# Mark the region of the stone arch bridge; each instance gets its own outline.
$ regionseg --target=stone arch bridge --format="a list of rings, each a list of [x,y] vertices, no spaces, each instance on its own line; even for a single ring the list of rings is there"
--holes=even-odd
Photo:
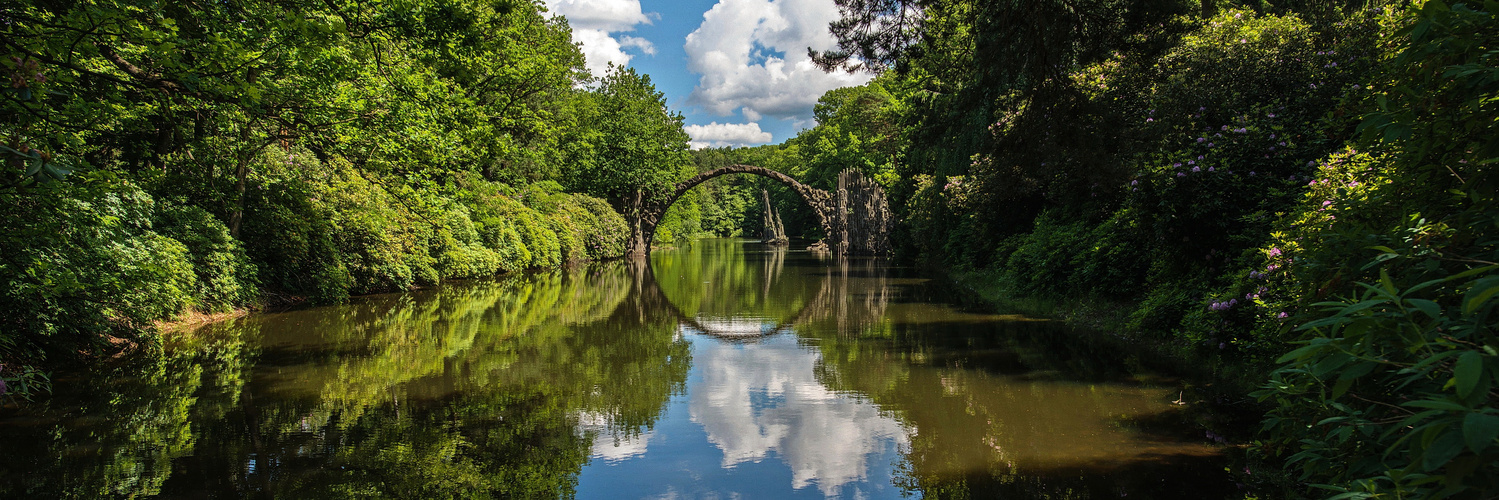
[[[649,253],[657,226],[668,209],[689,190],[710,179],[728,174],[746,174],[757,175],[777,181],[791,188],[811,209],[817,218],[825,236],[824,242],[829,250],[837,254],[884,254],[889,252],[888,234],[892,223],[891,213],[881,187],[872,180],[853,170],[845,170],[839,174],[837,192],[830,192],[808,186],[785,174],[768,168],[750,165],[735,164],[704,172],[676,184],[669,197],[653,202],[645,200],[643,193],[637,193],[633,200],[629,200],[624,214],[631,228],[631,234],[627,244],[627,256],[640,257]]]

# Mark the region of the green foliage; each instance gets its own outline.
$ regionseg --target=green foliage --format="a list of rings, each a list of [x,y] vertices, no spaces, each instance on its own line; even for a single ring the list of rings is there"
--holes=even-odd
[[[1282,456],[1302,471],[1302,479],[1348,498],[1402,497],[1407,498],[1485,497],[1499,491],[1492,472],[1499,468],[1499,451],[1494,448],[1499,422],[1492,389],[1499,375],[1493,313],[1496,284],[1496,208],[1490,166],[1499,154],[1491,131],[1499,110],[1492,105],[1499,88],[1488,43],[1493,41],[1499,4],[1450,6],[1431,0],[1391,18],[1385,43],[1400,53],[1389,60],[1367,95],[1361,150],[1329,157],[1301,210],[1286,219],[1286,227],[1266,253],[1269,277],[1287,282],[1272,288],[1271,305],[1292,310],[1302,346],[1277,360],[1284,363],[1258,395],[1276,406],[1266,420],[1268,456]]]
[[[855,169],[885,185],[894,185],[897,175],[895,171],[902,145],[898,127],[895,121],[900,110],[898,101],[877,80],[864,86],[835,89],[823,95],[813,109],[817,126],[803,131],[787,143],[797,145],[801,162],[793,174],[803,182],[822,189],[836,189],[837,175],[845,169]]]
[[[104,173],[94,172],[78,183],[51,183],[24,194],[0,194],[1,232],[8,236],[0,242],[0,274],[6,282],[0,297],[0,321],[8,332],[22,332],[26,335],[8,335],[0,356],[19,364],[42,360],[52,353],[61,356],[60,362],[83,354],[103,354],[114,348],[106,339],[110,335],[134,342],[151,342],[150,323],[172,317],[194,303],[197,280],[187,246],[152,229],[156,201],[134,185]]]
[[[690,157],[687,152],[688,135],[682,130],[682,115],[669,111],[663,94],[655,89],[648,76],[639,74],[632,68],[612,67],[599,84],[596,107],[584,119],[595,124],[592,148],[570,159],[575,166],[565,173],[566,184],[570,189],[608,200],[618,206],[639,193],[652,200],[671,195],[671,187],[690,173]]]
[[[239,242],[231,237],[227,227],[204,209],[189,205],[165,204],[157,207],[154,224],[156,231],[185,245],[191,256],[192,267],[197,277],[194,295],[194,307],[206,312],[221,312],[236,306],[255,302],[259,291],[255,267],[249,260]]]
[[[246,212],[241,235],[251,259],[260,264],[261,283],[275,293],[288,293],[309,298],[316,302],[334,302],[348,296],[354,279],[340,261],[332,210],[314,202],[316,186],[298,179],[270,181],[247,190]]]
[[[1488,497],[1495,492],[1491,393],[1493,349],[1487,303],[1495,234],[1493,166],[1498,152],[1495,2],[1445,3],[1433,0],[1405,8],[1375,9],[1355,3],[1225,3],[1181,4],[1092,2],[1081,8],[957,1],[861,3],[846,11],[840,46],[897,69],[876,80],[894,99],[903,141],[895,193],[902,254],[958,267],[987,267],[1008,294],[1070,299],[1079,296],[1131,303],[1126,327],[1153,332],[1181,352],[1210,353],[1235,371],[1267,369],[1290,341],[1304,342],[1260,395],[1274,404],[1265,459],[1291,459],[1306,481],[1343,493],[1339,498]],[[923,14],[910,33],[882,30],[859,12],[906,5]],[[824,140],[822,153],[849,150]]]
[[[130,2],[62,4],[25,0],[2,5],[0,70],[11,82],[0,94],[1,211],[6,215],[0,245],[10,256],[0,267],[0,279],[12,285],[5,293],[0,358],[16,370],[53,353],[103,353],[111,336],[131,342],[150,340],[153,322],[172,319],[187,308],[209,311],[302,301],[333,303],[354,294],[406,290],[452,278],[477,277],[622,254],[623,218],[599,199],[556,193],[533,199],[509,186],[551,185],[578,171],[602,172],[598,179],[628,187],[599,189],[614,194],[676,181],[685,162],[685,133],[647,78],[619,68],[593,90],[566,22],[534,3],[434,0],[372,5],[346,1],[155,5],[148,9]]]
[[[1266,427],[1275,443],[1297,443],[1287,461],[1302,469],[1304,478],[1351,494],[1344,498],[1364,498],[1382,495],[1436,499],[1466,490],[1484,497],[1499,489],[1491,472],[1499,467],[1499,412],[1493,408],[1494,388],[1499,386],[1499,354],[1495,353],[1494,293],[1499,287],[1494,265],[1414,284],[1401,283],[1383,271],[1379,284],[1359,284],[1363,292],[1345,301],[1318,303],[1320,318],[1297,328],[1313,334],[1304,346],[1280,358],[1285,364],[1258,395],[1276,403],[1277,409],[1267,416]]]
[[[629,233],[629,227],[622,215],[615,211],[603,200],[580,194],[552,194],[549,201],[542,203],[544,212],[558,239],[558,256],[556,262],[576,263],[581,261],[614,258],[624,254],[626,237]]]

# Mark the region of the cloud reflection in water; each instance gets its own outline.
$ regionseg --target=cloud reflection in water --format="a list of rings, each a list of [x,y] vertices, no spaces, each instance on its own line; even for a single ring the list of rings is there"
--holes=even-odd
[[[829,391],[816,379],[815,368],[821,356],[815,351],[796,344],[793,336],[778,336],[753,344],[728,344],[704,338],[695,339],[703,350],[694,354],[694,370],[701,373],[701,383],[692,389],[688,401],[691,420],[704,428],[710,442],[723,452],[722,467],[731,468],[745,462],[759,462],[773,452],[792,469],[792,488],[800,489],[815,483],[823,495],[836,495],[844,484],[865,480],[870,458],[894,445],[904,448],[908,443],[905,429],[871,403],[843,393]]]

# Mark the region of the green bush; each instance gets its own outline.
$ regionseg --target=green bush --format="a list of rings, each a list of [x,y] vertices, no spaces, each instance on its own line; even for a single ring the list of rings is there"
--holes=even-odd
[[[432,251],[438,262],[443,278],[473,278],[494,275],[502,269],[499,253],[484,245],[469,216],[468,209],[461,205],[455,205],[447,210],[438,229]]]
[[[1269,435],[1261,451],[1284,458],[1302,471],[1302,479],[1345,498],[1489,498],[1499,493],[1499,413],[1494,404],[1499,384],[1499,339],[1494,335],[1496,298],[1499,293],[1499,211],[1491,165],[1499,160],[1499,142],[1494,139],[1499,122],[1499,65],[1491,48],[1499,38],[1499,2],[1448,5],[1430,0],[1391,19],[1386,42],[1401,52],[1384,67],[1387,82],[1365,95],[1364,153],[1351,151],[1328,158],[1301,209],[1287,218],[1284,229],[1265,254],[1267,278],[1284,284],[1272,287],[1274,308],[1285,308],[1304,345],[1277,360],[1284,363],[1258,395],[1275,406],[1265,422]]]
[[[1059,296],[1073,295],[1070,291],[1075,269],[1074,262],[1089,246],[1089,229],[1085,223],[1060,223],[1045,214],[1037,218],[1035,230],[1017,238],[1005,264],[1006,277],[1020,293]]]
[[[1498,317],[1499,266],[1487,266],[1418,283],[1404,283],[1383,272],[1379,284],[1360,284],[1364,292],[1350,300],[1320,303],[1320,318],[1298,328],[1314,335],[1304,346],[1280,358],[1288,364],[1274,373],[1259,397],[1277,404],[1264,423],[1270,435],[1269,451],[1292,451],[1287,460],[1304,471],[1301,479],[1325,484],[1345,498],[1399,497],[1404,498],[1444,498],[1464,491],[1483,499],[1499,491],[1499,441],[1499,410],[1492,406],[1499,384]]]
[[[165,204],[156,210],[155,227],[157,232],[183,243],[189,251],[194,271],[197,277],[194,293],[194,307],[207,312],[217,312],[252,303],[259,299],[255,265],[251,264],[239,242],[230,236],[228,228],[210,213],[196,206],[176,204]]]
[[[155,200],[132,184],[105,173],[96,172],[74,182],[47,184],[23,191],[0,194],[0,232],[8,236],[0,240],[0,279],[6,280],[0,293],[0,322],[8,334],[0,358],[21,365],[56,357],[66,360],[83,353],[101,353],[113,349],[109,336],[139,343],[154,343],[152,322],[171,319],[193,303],[197,281],[188,247],[151,229]]]
[[[321,199],[316,186],[304,180],[270,180],[252,185],[248,192],[241,238],[251,259],[259,267],[262,284],[276,301],[284,301],[304,297],[318,303],[336,302],[347,298],[354,285],[354,278],[343,264],[335,225],[337,212],[324,204],[318,203]]]
[[[571,240],[577,242],[577,247],[564,253],[573,261],[588,259],[598,260],[618,257],[624,254],[625,244],[629,230],[627,222],[603,200],[579,194],[568,195],[564,202],[559,205],[558,211],[550,216],[557,220],[564,221],[563,225],[572,236]]]

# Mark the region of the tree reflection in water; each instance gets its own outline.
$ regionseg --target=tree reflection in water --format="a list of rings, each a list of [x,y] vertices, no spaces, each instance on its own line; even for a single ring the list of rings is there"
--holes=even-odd
[[[347,305],[261,315],[206,327],[190,334],[191,344],[140,355],[115,369],[58,383],[74,391],[55,398],[51,407],[29,408],[21,415],[6,415],[0,447],[25,453],[6,453],[0,496],[94,497],[125,496],[333,497],[566,496],[596,434],[633,435],[651,426],[669,396],[682,391],[690,358],[687,342],[676,335],[676,319],[642,308],[631,272],[622,262],[513,279],[447,286],[432,291],[372,297]],[[595,423],[592,432],[578,433],[580,417]]]
[[[995,496],[1081,498],[1225,496],[1214,448],[1155,432],[1151,424],[1175,420],[1174,391],[1151,380],[1149,359],[1047,322],[964,310],[946,287],[871,259],[835,260],[730,240],[705,240],[679,251],[654,253],[650,262],[611,262],[565,271],[454,285],[414,293],[368,297],[350,304],[252,316],[176,335],[172,344],[119,361],[100,371],[58,378],[61,394],[40,406],[0,409],[0,497],[90,498],[127,496],[206,497],[567,497],[597,477],[619,480],[600,496],[733,494],[899,496],[903,490],[933,497]],[[668,453],[699,458],[688,473],[648,468]]]

